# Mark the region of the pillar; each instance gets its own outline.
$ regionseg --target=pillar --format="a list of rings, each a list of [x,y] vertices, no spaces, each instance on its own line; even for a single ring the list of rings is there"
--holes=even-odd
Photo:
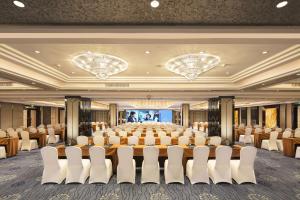
[[[293,122],[292,123],[293,113],[293,104],[289,103],[290,104],[286,104],[286,128],[292,128]]]
[[[65,114],[66,120],[66,131],[65,135],[67,136],[65,141],[67,145],[73,145],[77,143],[76,140],[76,139],[79,135],[79,111],[80,101],[80,97],[66,97],[65,100],[66,116]]]
[[[219,98],[210,98],[208,101],[208,136],[221,136],[220,116],[219,103]]]
[[[112,128],[118,125],[118,108],[117,104],[109,104],[109,109],[110,123],[110,127]]]
[[[263,107],[261,106],[259,106],[259,110],[258,113],[259,111],[258,117],[259,115],[259,126],[262,127],[263,125]]]
[[[92,135],[92,121],[91,104],[91,99],[87,98],[82,98],[80,99],[79,114],[79,135],[90,136]]]
[[[279,127],[283,129],[284,130],[286,126],[286,104],[280,104],[280,122]]]
[[[182,104],[181,109],[181,125],[186,128],[190,127],[189,126],[189,115],[190,105],[188,104]]]
[[[247,126],[251,126],[252,125],[251,120],[251,107],[247,107]]]
[[[225,141],[225,144],[228,145],[233,144],[234,140],[234,102],[233,97],[220,97],[220,103],[221,121],[221,133],[222,141]]]

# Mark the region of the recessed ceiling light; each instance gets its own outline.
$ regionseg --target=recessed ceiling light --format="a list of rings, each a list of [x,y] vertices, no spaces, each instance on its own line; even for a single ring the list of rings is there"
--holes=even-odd
[[[40,51],[37,50],[33,51],[37,54],[40,54]]]
[[[288,1],[283,1],[279,2],[276,6],[277,8],[281,8],[285,7],[288,3]]]
[[[263,82],[262,86],[266,85],[264,84]]]
[[[25,4],[20,1],[15,1],[17,0],[13,1],[14,5],[18,7],[23,8],[25,7]]]
[[[151,7],[156,8],[159,6],[159,1],[155,0],[151,1],[150,5],[151,3]]]
[[[147,50],[146,52],[145,50],[145,54],[150,54],[151,52]]]
[[[33,82],[30,84],[34,85],[37,83]]]
[[[70,72],[73,74],[75,74],[75,72]]]
[[[263,51],[262,54],[267,54],[269,52],[267,51]]]
[[[59,64],[56,65],[58,68],[62,66]]]
[[[220,66],[225,67],[227,66],[227,64],[223,64]]]
[[[226,75],[229,75],[231,73],[228,71],[227,70]]]
[[[295,74],[298,76],[300,76],[300,73],[297,73],[299,74]]]
[[[148,74],[150,74],[150,72],[145,72]]]

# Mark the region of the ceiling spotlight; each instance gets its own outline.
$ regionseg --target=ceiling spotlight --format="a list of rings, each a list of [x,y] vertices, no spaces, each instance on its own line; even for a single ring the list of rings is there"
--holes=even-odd
[[[75,74],[75,72],[71,72],[71,74]]]
[[[295,74],[298,76],[300,76],[300,73]]]
[[[267,51],[263,51],[262,54],[267,54],[269,52]]]
[[[146,52],[145,50],[145,54],[150,54],[151,52],[147,50]]]
[[[37,54],[40,54],[40,51],[37,50],[33,51]]]
[[[226,75],[229,75],[231,73],[228,71],[227,70]]]
[[[15,1],[17,0],[13,1],[14,5],[18,7],[23,8],[25,7],[25,4],[20,1]]]
[[[281,8],[285,7],[288,3],[288,1],[283,1],[279,2],[276,6],[277,8]]]
[[[56,65],[58,69],[59,68],[62,66],[59,64]]]
[[[146,74],[150,74],[150,72],[146,72]]]
[[[34,85],[37,83],[33,82],[30,84]]]
[[[151,3],[151,7],[156,8],[159,6],[159,1],[155,0],[151,1],[150,5]]]

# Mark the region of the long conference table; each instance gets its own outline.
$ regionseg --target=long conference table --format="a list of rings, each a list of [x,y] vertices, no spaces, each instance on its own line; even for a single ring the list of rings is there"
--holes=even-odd
[[[117,149],[122,146],[128,146],[126,145],[119,144],[115,144],[113,145],[106,145],[102,146],[105,148],[106,153],[106,157],[111,159],[112,161],[114,172],[116,172],[116,170],[118,162]],[[185,168],[188,158],[193,158],[193,150],[195,146],[193,145],[180,145],[180,147],[182,147],[184,151],[183,158],[183,165]],[[146,145],[132,145],[134,152],[134,154],[133,152],[134,157],[142,157],[143,155],[143,149]],[[167,152],[168,145],[155,145],[159,150],[159,157],[162,158],[166,158],[168,157]],[[95,145],[74,145],[77,147],[81,148],[82,152],[82,157],[85,158],[89,158],[89,148]],[[233,145],[232,148],[232,159],[238,159],[240,156],[240,151],[242,147],[243,146],[237,145]],[[58,145],[56,147],[58,151],[58,157],[61,158],[66,158],[65,150],[66,146],[64,145]],[[209,145],[208,147],[210,148],[209,157],[211,159],[215,158],[216,154],[216,150],[217,146]]]
[[[300,146],[300,138],[296,138],[294,137],[292,138],[284,138],[282,139],[283,143],[283,153],[285,156],[294,157],[295,157],[295,154],[297,146]]]
[[[7,157],[9,157],[16,156],[18,152],[18,146],[19,138],[15,137],[3,137],[5,138],[0,138],[0,146],[4,146],[6,150]]]

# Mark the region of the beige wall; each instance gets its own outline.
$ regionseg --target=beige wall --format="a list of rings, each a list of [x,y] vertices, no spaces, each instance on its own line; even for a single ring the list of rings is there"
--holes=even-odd
[[[208,111],[206,110],[193,110],[191,111],[190,112],[190,123],[193,124],[195,122],[207,122],[208,120]]]
[[[109,111],[107,110],[92,110],[92,121],[95,122],[106,122],[106,124],[109,120]]]
[[[51,107],[51,124],[54,125],[59,123],[58,118],[58,113],[59,115],[58,111],[58,108],[56,107]]]
[[[3,103],[0,103],[0,128],[4,130],[11,127],[13,128],[17,128],[21,126],[23,126],[23,105],[21,104]]]

